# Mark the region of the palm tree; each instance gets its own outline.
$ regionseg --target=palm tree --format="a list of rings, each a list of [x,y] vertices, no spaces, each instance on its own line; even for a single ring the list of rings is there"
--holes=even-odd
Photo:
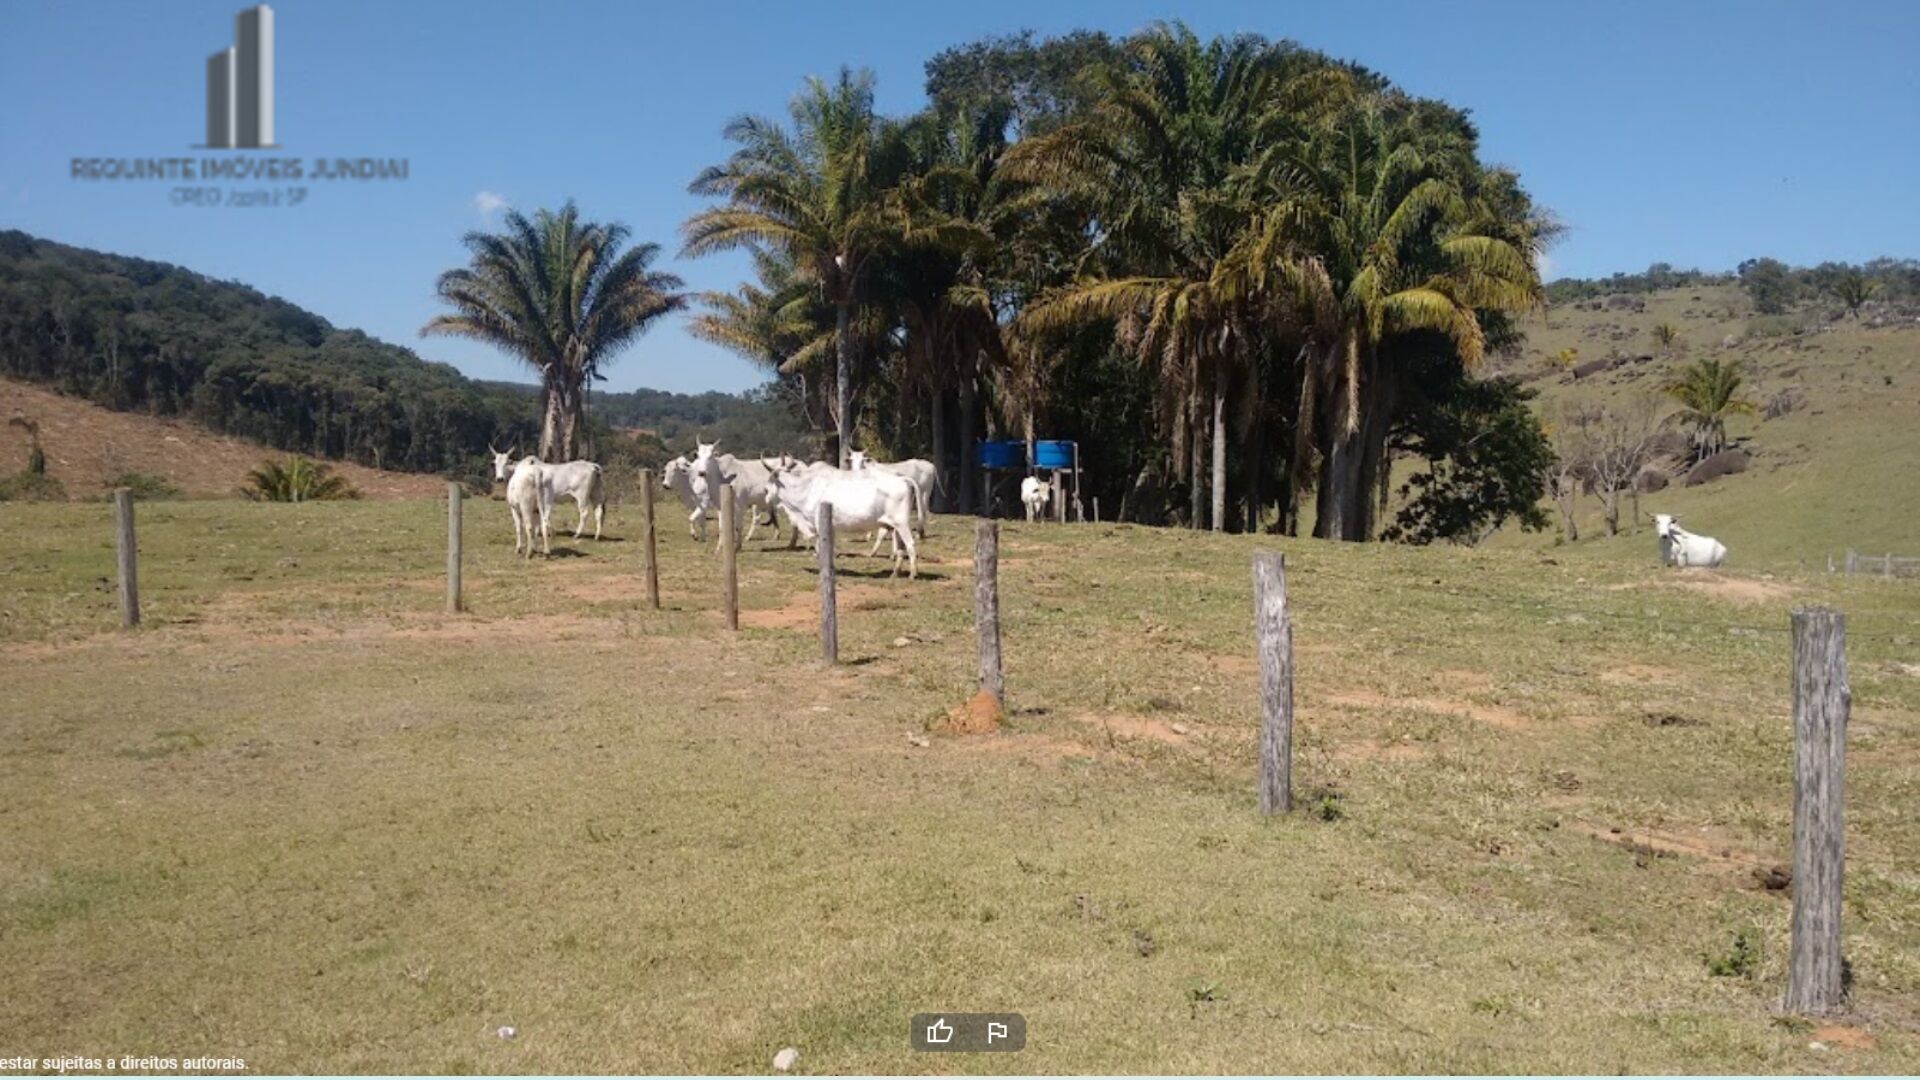
[[[1343,71],[1302,76],[1334,104],[1299,140],[1281,143],[1270,152],[1260,171],[1272,194],[1258,231],[1250,234],[1235,261],[1292,300],[1314,346],[1303,373],[1292,491],[1298,497],[1317,442],[1320,460],[1316,536],[1363,541],[1372,535],[1372,493],[1387,474],[1386,444],[1395,407],[1398,373],[1391,361],[1393,347],[1414,334],[1436,335],[1450,344],[1459,363],[1474,370],[1486,349],[1482,312],[1518,311],[1539,302],[1535,249],[1542,229],[1489,199],[1476,198],[1469,186],[1481,179],[1466,134],[1429,123],[1411,102],[1355,87]]]
[[[1732,415],[1753,413],[1756,405],[1740,395],[1743,373],[1737,361],[1722,361],[1716,358],[1702,358],[1682,371],[1681,375],[1664,389],[1681,404],[1680,419],[1693,429],[1697,460],[1703,460],[1722,450],[1726,444],[1725,420]]]
[[[1106,74],[1103,92],[1090,117],[1018,144],[1007,157],[1007,174],[1085,203],[1099,239],[1090,259],[1101,271],[1024,312],[1020,325],[1030,333],[1052,333],[1095,319],[1121,320],[1123,342],[1157,372],[1175,461],[1192,463],[1192,527],[1200,527],[1202,485],[1198,433],[1210,425],[1212,440],[1212,525],[1224,529],[1226,490],[1226,398],[1232,377],[1247,361],[1240,294],[1219,279],[1220,264],[1236,246],[1249,214],[1239,182],[1261,147],[1270,89],[1287,52],[1252,35],[1201,42],[1185,25],[1159,23],[1129,43],[1120,69]],[[1201,396],[1211,393],[1211,423],[1198,415]]]
[[[757,282],[744,283],[733,292],[702,292],[698,298],[704,310],[689,321],[688,330],[696,337],[720,346],[772,371],[777,380],[796,391],[810,422],[815,422],[815,395],[825,387],[825,380],[807,378],[833,350],[835,333],[831,313],[821,309],[817,287],[779,252],[755,251],[754,260]],[[824,418],[832,414],[823,399],[817,415]],[[816,430],[824,430],[825,424],[814,423]]]
[[[360,494],[343,478],[332,474],[331,467],[294,454],[281,462],[266,462],[248,473],[249,486],[242,489],[242,494],[255,501],[292,502],[356,499]]]
[[[1670,352],[1679,338],[1679,329],[1668,322],[1661,322],[1653,327],[1650,332],[1657,349],[1663,354]]]
[[[851,447],[853,428],[851,326],[872,262],[897,230],[891,220],[897,208],[885,197],[899,163],[887,127],[874,111],[872,74],[843,69],[833,84],[811,77],[789,106],[791,131],[763,117],[741,116],[728,124],[724,135],[738,147],[724,164],[707,168],[689,186],[693,194],[722,197],[725,203],[697,213],[683,225],[683,254],[694,256],[743,247],[777,250],[813,281],[835,313],[836,452],[844,468]]]
[[[660,317],[685,305],[680,277],[650,269],[659,245],[642,243],[624,249],[629,233],[624,225],[583,222],[571,200],[558,211],[538,210],[531,219],[509,211],[501,233],[469,232],[462,240],[471,253],[471,265],[442,273],[436,285],[438,296],[455,310],[429,320],[422,333],[464,337],[493,344],[526,363],[541,376],[544,418],[538,453],[545,461],[569,461],[586,453],[585,393],[615,355]]]

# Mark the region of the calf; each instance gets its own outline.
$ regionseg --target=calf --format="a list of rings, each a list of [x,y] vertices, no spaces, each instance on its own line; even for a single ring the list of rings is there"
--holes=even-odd
[[[1027,522],[1033,522],[1038,517],[1044,517],[1045,509],[1051,498],[1051,484],[1032,475],[1022,480],[1020,498],[1025,508]]]
[[[1679,526],[1677,516],[1658,514],[1653,516],[1662,564],[1683,567],[1699,567],[1716,568],[1722,565],[1727,555],[1726,547],[1713,538],[1688,532]]]

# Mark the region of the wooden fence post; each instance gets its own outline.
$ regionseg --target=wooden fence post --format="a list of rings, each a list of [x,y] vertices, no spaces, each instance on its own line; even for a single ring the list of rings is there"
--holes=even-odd
[[[1259,748],[1258,804],[1261,815],[1284,813],[1291,809],[1291,763],[1293,704],[1293,666],[1290,616],[1286,595],[1284,557],[1280,552],[1256,551],[1252,557],[1255,600],[1255,625],[1260,677],[1261,726]]]
[[[1857,572],[1857,557],[1856,553],[1853,549],[1849,548],[1846,554],[1845,561],[1845,571],[1849,576]]]
[[[1845,655],[1845,615],[1829,609],[1796,609],[1791,616],[1793,651],[1792,683],[1794,807],[1791,938],[1785,1009],[1788,1013],[1814,1015],[1837,1012],[1844,1002],[1841,926],[1844,855],[1844,748],[1851,698]]]
[[[448,485],[448,542],[447,565],[447,613],[456,614],[462,610],[462,543],[463,539],[462,514],[464,491],[463,485],[456,481],[450,481]]]
[[[651,609],[658,610],[660,606],[654,503],[654,492],[655,478],[652,469],[643,469],[640,474],[643,535],[643,564],[648,604]]]
[[[734,489],[731,483],[723,483],[718,487],[719,511],[719,525],[723,557],[723,598],[726,628],[731,631],[738,631],[737,537],[735,527]]]
[[[1097,525],[1101,520],[1099,499],[1095,495],[1092,499],[1093,520]]]
[[[979,688],[992,696],[997,704],[1004,703],[1004,686],[997,589],[998,522],[993,520],[984,520],[977,523],[973,561],[975,574],[974,603],[979,672]]]
[[[815,527],[817,532],[820,618],[820,636],[823,662],[830,665],[837,663],[837,608],[834,561],[834,541],[833,508],[831,503],[823,502],[816,509]]]
[[[140,623],[141,617],[138,596],[137,569],[137,552],[132,491],[122,486],[114,492],[116,528],[116,547],[118,574],[118,591],[123,628],[133,628]]]

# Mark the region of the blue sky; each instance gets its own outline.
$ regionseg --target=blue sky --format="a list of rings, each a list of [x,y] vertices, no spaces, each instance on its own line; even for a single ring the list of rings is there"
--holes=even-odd
[[[922,102],[923,61],[946,45],[1025,28],[1048,34],[1084,26],[1122,34],[1158,18],[1180,17],[1204,35],[1251,29],[1366,63],[1410,90],[1470,108],[1482,130],[1485,157],[1517,168],[1531,192],[1572,228],[1550,257],[1550,274],[1593,276],[1664,261],[1716,269],[1765,253],[1798,263],[1920,253],[1920,143],[1913,124],[1920,102],[1920,3],[1619,2],[1233,3],[1029,2],[787,4],[277,1],[278,124],[286,156],[407,157],[406,182],[313,185],[303,206],[247,209],[170,206],[169,184],[72,181],[70,158],[187,155],[202,136],[204,57],[229,41],[238,0],[0,2],[0,225],[75,244],[158,259],[244,282],[482,377],[526,377],[511,361],[482,345],[417,336],[434,311],[433,277],[462,259],[459,235],[487,223],[494,198],[526,210],[575,197],[589,217],[624,221],[696,289],[732,288],[746,271],[745,258],[677,259],[677,225],[701,204],[684,190],[697,170],[726,156],[721,125],[740,111],[778,113],[803,77],[850,64],[875,70],[883,109],[906,112]],[[688,337],[677,322],[657,327],[615,364],[610,388],[741,389],[760,381],[756,368]]]

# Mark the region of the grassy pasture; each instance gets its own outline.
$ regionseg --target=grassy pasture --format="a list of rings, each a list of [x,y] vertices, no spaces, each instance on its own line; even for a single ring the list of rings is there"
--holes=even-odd
[[[788,552],[742,553],[743,631],[720,629],[717,561],[668,522],[662,531],[664,612],[643,611],[632,511],[614,515],[606,542],[560,540],[552,562],[515,563],[503,506],[468,504],[468,615],[442,615],[444,508],[432,502],[272,505],[178,502],[140,508],[144,629],[114,633],[110,510],[90,504],[0,506],[0,661],[7,675],[0,762],[0,1024],[12,1053],[229,1054],[271,1071],[763,1071],[781,1046],[800,1048],[800,1071],[1916,1071],[1920,1059],[1920,584],[1781,573],[1671,575],[1618,544],[1491,552],[1285,542],[1296,621],[1299,815],[1263,822],[1251,811],[1255,710],[1248,553],[1260,541],[1127,527],[1003,525],[1001,588],[1012,721],[1004,734],[907,741],[971,689],[970,521],[938,519],[916,583],[866,579],[882,563],[842,558],[842,668],[815,667],[810,559]],[[1786,609],[1819,601],[1848,611],[1855,712],[1849,747],[1847,940],[1854,1013],[1833,1030],[1779,1017],[1789,904],[1753,876],[1786,858],[1790,824]],[[1031,1042],[1021,1058],[916,1057],[905,1048],[908,1015],[935,1008],[1025,1011]]]

